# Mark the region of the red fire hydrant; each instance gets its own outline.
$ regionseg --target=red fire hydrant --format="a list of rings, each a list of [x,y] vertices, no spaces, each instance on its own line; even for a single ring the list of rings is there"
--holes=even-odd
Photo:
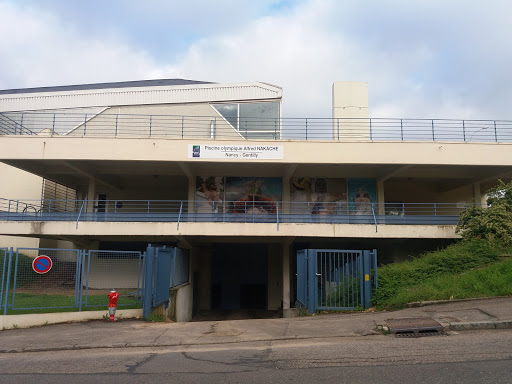
[[[113,291],[110,291],[108,295],[107,295],[109,299],[108,310],[109,308],[110,321],[113,322],[115,321],[115,315],[117,307],[117,303],[119,296],[119,292],[118,294],[115,290],[111,290]]]

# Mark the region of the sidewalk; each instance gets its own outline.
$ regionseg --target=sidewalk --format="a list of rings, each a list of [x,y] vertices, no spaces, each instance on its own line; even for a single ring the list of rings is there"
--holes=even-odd
[[[113,323],[102,321],[52,325],[27,329],[19,329],[0,331],[0,353],[105,348],[156,347],[188,345],[220,344],[259,341],[301,339],[315,339],[377,335],[377,325],[385,325],[387,320],[420,317],[429,317],[439,322],[447,330],[512,328],[512,297],[481,299],[430,305],[390,312],[348,313],[326,314],[293,318],[193,322],[187,323],[151,323],[138,320],[124,320]]]

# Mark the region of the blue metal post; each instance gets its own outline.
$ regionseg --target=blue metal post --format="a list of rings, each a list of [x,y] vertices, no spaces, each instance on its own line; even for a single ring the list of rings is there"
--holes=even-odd
[[[375,288],[378,288],[378,282],[377,263],[377,250],[375,249],[373,249],[372,254],[373,258],[374,276],[374,282]]]
[[[463,139],[464,143],[466,141],[465,126],[465,122],[464,120],[462,121],[463,127]]]
[[[20,122],[20,134],[23,134],[23,119],[24,115],[22,112]]]
[[[308,130],[307,117],[305,120],[305,138],[307,141],[308,135]]]
[[[84,137],[86,134],[86,128],[87,118],[87,114],[85,114],[84,123]]]
[[[494,129],[495,137],[495,141],[498,142],[497,131],[496,121],[494,121]]]
[[[317,286],[316,276],[317,270],[317,252],[310,250],[306,250],[306,255],[308,268],[308,277],[307,275],[308,283],[308,313],[314,313],[316,309],[317,303],[317,291],[318,287]]]
[[[145,270],[144,284],[143,307],[143,318],[146,319],[151,314],[152,298],[152,293],[153,271],[153,266],[155,254],[155,249],[150,244],[147,249],[144,264]]]
[[[181,126],[182,140],[184,137],[184,116],[182,116],[182,122]]]
[[[277,227],[278,232],[279,230],[279,202],[276,202],[276,215]]]
[[[364,281],[363,284],[363,289],[364,295],[362,304],[365,309],[370,307],[371,303],[372,292],[371,273],[371,259],[369,250],[363,250],[362,267],[362,275]]]
[[[372,140],[372,121],[370,117],[369,122],[369,126],[370,140]]]
[[[178,214],[177,230],[179,230],[179,228],[181,217],[183,205],[183,201],[181,201],[179,215]]]
[[[401,141],[402,141],[404,140],[403,135],[403,121],[404,120],[400,119],[401,131]]]
[[[16,252],[15,266],[14,275],[13,287],[12,296],[11,307],[14,311],[15,299],[15,293],[17,277],[18,258],[19,252],[19,247]]]
[[[0,290],[0,309],[2,304],[3,300],[4,288],[6,269],[8,254],[8,252],[7,247],[4,252],[4,258],[2,272],[2,278]]]
[[[152,132],[152,115],[150,115],[149,131],[149,135],[151,138]]]
[[[9,253],[8,267],[7,274],[7,279],[5,293],[4,311],[4,315],[7,315],[8,303],[10,284],[11,268],[12,260],[13,248],[10,248]]]
[[[80,275],[80,270],[81,250],[77,251],[76,259],[75,274],[75,298],[74,303],[75,307],[79,307],[79,299],[80,285],[79,287],[80,282],[79,273]]]
[[[78,258],[80,264],[79,269],[79,274],[78,278],[79,282],[79,311],[83,310],[82,309],[83,301],[83,281],[84,273],[85,259],[85,255],[86,251],[82,250],[79,255]]]
[[[144,267],[143,260],[143,255],[141,251],[139,255],[138,272],[138,277],[137,290],[136,301],[137,303],[142,300],[141,295],[141,285],[143,284],[143,280],[141,283],[141,270],[142,272]],[[142,271],[141,268],[141,262],[142,264]]]
[[[118,131],[118,114],[116,114],[115,130],[115,137],[117,137]]]
[[[54,112],[53,116],[53,120],[52,131],[52,136],[55,132],[55,116],[56,116]]]
[[[434,126],[434,122],[433,118],[431,122],[432,130],[432,140],[435,141],[435,133]]]

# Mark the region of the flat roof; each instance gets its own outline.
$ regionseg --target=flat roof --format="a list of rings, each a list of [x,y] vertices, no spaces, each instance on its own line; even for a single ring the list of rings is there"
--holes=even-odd
[[[57,86],[30,88],[0,90],[0,95],[5,94],[21,94],[30,93],[53,92],[83,90],[106,89],[119,88],[142,87],[165,86],[177,86],[203,84],[214,84],[213,82],[179,79],[155,79],[151,80],[128,81],[120,82],[116,82],[100,83]]]

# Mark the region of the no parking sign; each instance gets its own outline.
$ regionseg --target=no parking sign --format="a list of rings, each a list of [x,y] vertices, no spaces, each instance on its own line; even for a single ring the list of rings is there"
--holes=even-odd
[[[32,263],[32,267],[35,272],[39,274],[44,274],[46,273],[50,270],[52,266],[52,262],[51,258],[45,255],[40,255],[34,259]]]

